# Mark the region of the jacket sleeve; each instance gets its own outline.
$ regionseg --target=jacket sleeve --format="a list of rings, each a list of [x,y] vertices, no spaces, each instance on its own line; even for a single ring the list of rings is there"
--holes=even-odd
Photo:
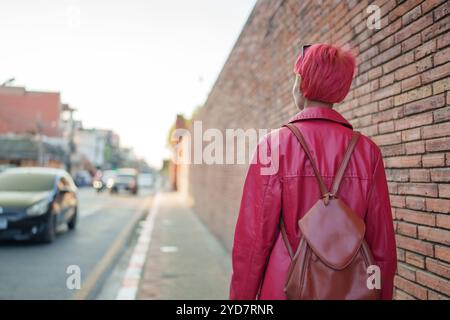
[[[380,267],[381,273],[381,299],[386,300],[392,299],[393,291],[393,283],[397,265],[395,236],[389,195],[384,165],[381,153],[378,149],[378,154],[371,184],[368,196],[368,206],[366,216],[366,240],[372,252],[376,265]]]
[[[272,249],[278,230],[278,220],[280,215],[281,199],[281,185],[278,175],[278,166],[274,166],[274,159],[267,134],[258,146],[248,169],[244,185],[239,214],[235,230],[234,241],[232,252],[232,276],[230,288],[230,300],[253,300],[258,298],[258,294],[270,253]],[[270,161],[261,162],[260,152],[263,145],[268,154]],[[276,167],[276,171],[269,174],[263,173],[261,169],[269,166]]]

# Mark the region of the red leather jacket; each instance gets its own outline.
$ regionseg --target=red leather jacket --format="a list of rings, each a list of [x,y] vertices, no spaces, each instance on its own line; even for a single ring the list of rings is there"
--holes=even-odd
[[[299,143],[288,128],[283,127],[270,133],[259,143],[255,160],[250,164],[244,186],[239,215],[235,231],[232,259],[233,270],[230,291],[230,299],[286,299],[283,289],[290,260],[289,254],[279,231],[279,218],[282,213],[287,233],[295,253],[301,236],[297,222],[320,197],[320,190],[309,161]],[[390,202],[382,156],[379,147],[366,136],[361,135],[350,160],[339,189],[338,196],[346,202],[366,223],[366,231],[365,238],[381,271],[382,299],[392,299],[393,281],[397,265],[396,258],[396,248]],[[307,107],[290,120],[302,131],[308,146],[327,187],[331,189],[334,176],[343,158],[344,152],[351,138],[352,125],[335,110],[321,107]],[[257,160],[258,150],[263,147],[273,154],[270,135],[279,134],[278,170],[273,175],[261,174],[261,168],[273,164]]]

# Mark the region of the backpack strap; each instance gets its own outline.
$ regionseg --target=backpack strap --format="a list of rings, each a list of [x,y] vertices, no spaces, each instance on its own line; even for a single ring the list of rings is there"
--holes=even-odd
[[[319,186],[322,197],[326,197],[326,195],[330,193],[329,192],[322,178],[320,173],[317,168],[310,152],[307,146],[304,138],[297,126],[296,126],[291,123],[284,125],[291,130],[293,134],[294,134],[304,150],[311,163],[314,173],[319,184]]]
[[[340,184],[354,149],[360,136],[360,132],[356,131],[353,131],[352,137],[343,159],[333,182],[331,194],[336,195],[338,191]]]

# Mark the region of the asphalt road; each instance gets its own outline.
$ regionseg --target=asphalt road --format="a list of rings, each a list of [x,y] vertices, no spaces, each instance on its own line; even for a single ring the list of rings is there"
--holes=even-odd
[[[80,189],[78,194],[79,198],[79,221],[75,231],[59,230],[57,239],[51,244],[40,244],[17,242],[0,242],[0,299],[52,299],[95,298],[95,294],[99,291],[107,274],[118,260],[121,253],[125,250],[127,229],[132,225],[132,221],[138,218],[151,201],[152,190],[140,190],[139,195],[135,196],[125,194],[110,195],[106,193],[97,194],[93,189]],[[81,272],[81,278],[82,290],[68,289],[66,281],[71,274],[66,272],[69,266],[77,266]],[[124,239],[125,245],[118,245],[119,239]]]

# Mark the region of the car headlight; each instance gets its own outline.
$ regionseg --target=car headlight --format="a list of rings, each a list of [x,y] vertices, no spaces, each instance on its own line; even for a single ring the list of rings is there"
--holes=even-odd
[[[112,188],[113,187],[115,183],[114,179],[110,178],[111,179],[108,179],[107,183],[107,187],[110,188]]]
[[[102,182],[97,180],[93,183],[94,188],[101,188],[102,186]]]
[[[47,212],[49,205],[47,200],[42,200],[34,204],[27,209],[27,215],[32,216],[36,216],[45,214]]]

